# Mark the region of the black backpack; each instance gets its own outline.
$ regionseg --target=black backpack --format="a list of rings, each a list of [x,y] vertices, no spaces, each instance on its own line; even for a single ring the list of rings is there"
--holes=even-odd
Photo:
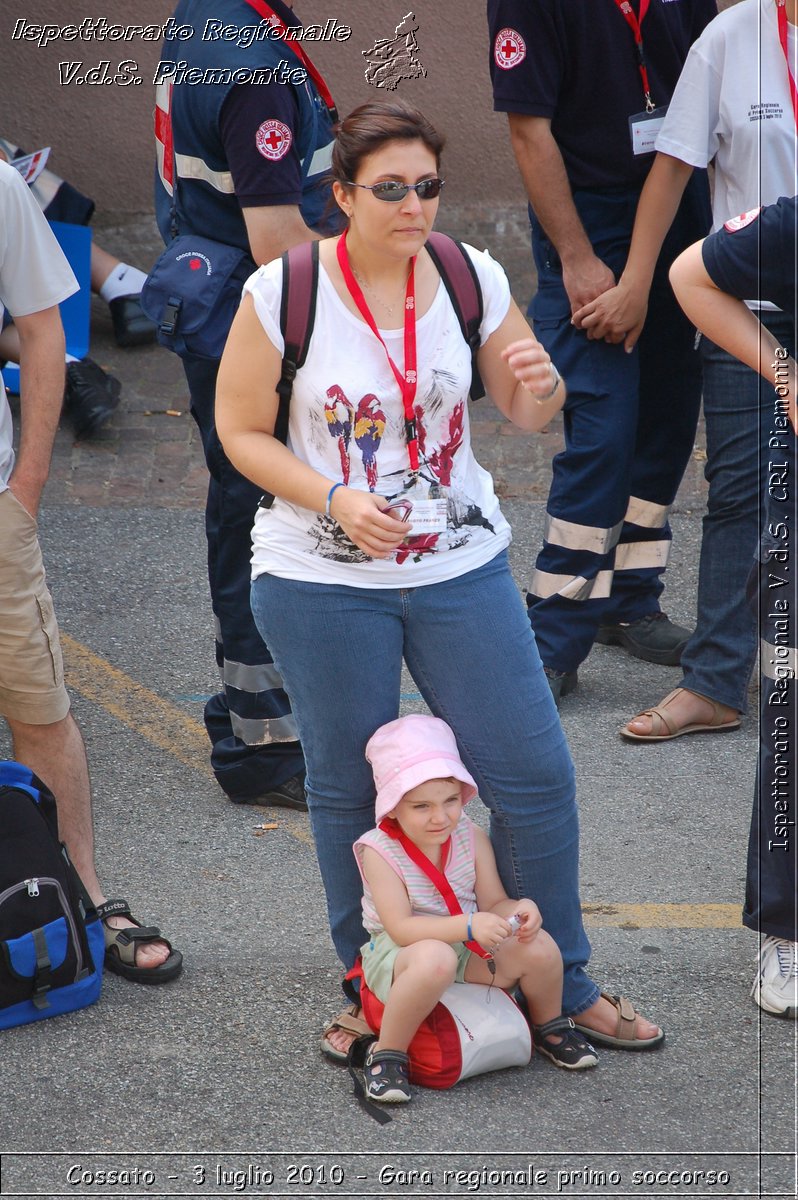
[[[296,372],[305,362],[314,326],[319,264],[319,241],[298,244],[282,255],[283,279],[280,325],[285,344],[281,376],[277,389],[279,404],[274,433],[275,438],[285,444],[287,440],[291,398]],[[469,393],[471,400],[479,400],[485,393],[475,360],[480,346],[480,327],[483,315],[483,302],[480,284],[472,263],[462,243],[441,233],[432,232],[426,243],[426,248],[436,266],[455,310],[462,334],[472,353],[472,379]],[[270,507],[274,497],[267,493],[260,502],[260,507]]]
[[[100,994],[104,955],[103,927],[58,836],[56,804],[50,789],[26,767],[10,760],[0,762],[0,983],[0,1030],[81,1008],[95,1002]]]

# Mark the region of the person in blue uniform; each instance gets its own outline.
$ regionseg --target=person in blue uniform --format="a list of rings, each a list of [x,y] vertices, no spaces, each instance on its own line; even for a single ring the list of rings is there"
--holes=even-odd
[[[749,840],[743,924],[764,935],[751,994],[763,1012],[795,1019],[798,1014],[798,859],[796,855],[796,738],[798,734],[798,572],[796,566],[798,527],[798,460],[795,361],[743,302],[743,298],[774,303],[795,327],[798,311],[796,265],[798,250],[798,198],[791,197],[731,219],[723,228],[680,256],[671,271],[674,290],[688,317],[714,342],[758,372],[775,388],[768,456],[761,457],[763,531],[758,558],[749,581],[749,594],[757,602],[760,639],[760,742],[757,785]]]
[[[300,41],[291,42],[284,32],[301,24],[283,0],[181,0],[174,14],[173,39],[165,41],[157,70],[156,119],[156,214],[164,242],[191,232],[250,252],[254,267],[273,260],[293,245],[321,235],[329,193],[323,177],[329,165],[335,109],[325,84],[308,60]],[[205,705],[205,722],[212,745],[211,763],[219,784],[232,801],[276,804],[304,810],[304,761],[288,700],[271,656],[255,627],[249,605],[251,530],[261,492],[230,465],[215,434],[214,399],[218,361],[185,354],[183,362],[191,397],[191,411],[199,427],[210,475],[206,512],[210,590],[216,623],[216,650],[223,689]],[[246,82],[251,73],[274,68],[270,82]]]
[[[716,13],[715,0],[636,0],[631,4],[618,0],[487,0],[494,108],[508,114],[511,141],[528,196],[538,288],[529,308],[536,334],[570,384],[564,412],[565,450],[554,459],[544,540],[528,594],[529,615],[556,701],[577,686],[577,670],[595,641],[624,646],[635,656],[664,665],[677,665],[690,632],[670,622],[659,605],[671,538],[667,514],[692,451],[700,400],[700,368],[691,329],[668,287],[667,269],[678,252],[709,230],[710,214],[705,175],[696,173],[662,251],[652,292],[649,326],[633,352],[591,337],[572,323],[572,313],[615,284],[627,257],[637,201],[652,160],[653,138],[692,43]]]

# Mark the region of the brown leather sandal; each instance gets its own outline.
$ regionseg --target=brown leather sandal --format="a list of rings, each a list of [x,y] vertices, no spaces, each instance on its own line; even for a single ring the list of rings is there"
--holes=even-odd
[[[638,1038],[635,1034],[637,1013],[631,1002],[624,997],[602,991],[601,996],[609,1001],[617,1010],[617,1021],[615,1035],[610,1035],[580,1024],[577,1018],[574,1022],[575,1029],[585,1036],[595,1046],[638,1051],[652,1050],[661,1047],[665,1040],[665,1034],[661,1029],[654,1037],[645,1039]]]
[[[652,719],[652,730],[650,734],[640,734],[630,729],[628,722],[620,731],[621,736],[629,740],[651,742],[669,740],[686,734],[707,731],[718,732],[736,729],[742,724],[739,715],[730,720],[724,719],[722,706],[710,698],[696,693],[712,710],[712,718],[708,721],[678,725],[671,714],[666,711],[667,707],[673,699],[689,689],[677,688],[667,695],[660,704],[638,714],[633,720],[646,716]]]
[[[362,1010],[358,1005],[353,1003],[324,1025],[320,1046],[322,1054],[331,1061],[346,1066],[348,1059],[348,1052],[338,1050],[329,1040],[328,1035],[337,1029],[353,1035],[353,1040],[365,1036],[374,1036],[374,1032],[363,1019]]]

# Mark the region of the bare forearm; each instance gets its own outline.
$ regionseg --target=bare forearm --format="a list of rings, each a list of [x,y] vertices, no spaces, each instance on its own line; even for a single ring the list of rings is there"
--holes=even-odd
[[[794,427],[798,424],[796,416],[796,364],[744,302],[718,289],[704,266],[701,243],[696,243],[681,254],[671,267],[670,278],[675,294],[684,312],[697,329],[722,348],[759,374],[773,386],[779,386],[779,395],[787,399],[789,415]]]
[[[664,154],[657,154],[642,191],[638,205],[628,259],[621,280],[625,286],[648,293],[664,240],[675,217],[693,168],[680,160]]]
[[[411,916],[392,919],[386,922],[386,931],[397,945],[406,946],[427,939],[453,944],[465,941],[467,936],[468,918],[465,914],[451,917]]]
[[[562,265],[562,281],[573,312],[615,285],[615,276],[607,264],[597,256],[575,206],[562,155],[552,133],[548,119],[511,114],[510,122],[512,144],[530,201],[537,217],[556,249]]]
[[[65,370],[65,347],[63,330],[58,309],[53,308],[15,320],[20,348],[20,400],[21,422],[19,450],[11,480],[12,489],[28,509],[35,514],[48,473],[53,444],[63,401]]]
[[[226,433],[223,422],[218,431],[227,456],[240,473],[263,489],[292,503],[312,511],[324,512],[331,481],[300,460],[272,435],[262,432]]]
[[[319,239],[319,235],[309,228],[302,218],[299,208],[295,206],[267,206],[256,208],[243,208],[242,212],[244,217],[252,256],[257,264],[262,265],[280,257],[285,251],[298,244]]]
[[[593,255],[592,246],[576,210],[562,155],[546,121],[510,114],[509,121],[512,146],[528,197],[536,215],[563,262],[579,256]]]

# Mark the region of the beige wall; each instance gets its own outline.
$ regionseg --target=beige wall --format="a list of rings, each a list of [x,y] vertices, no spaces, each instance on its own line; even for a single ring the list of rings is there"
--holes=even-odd
[[[97,199],[99,212],[107,217],[151,210],[153,73],[161,45],[138,38],[128,42],[96,41],[54,42],[45,47],[11,38],[16,21],[23,17],[30,23],[61,25],[104,14],[111,23],[157,24],[165,20],[174,7],[172,0],[139,0],[135,5],[79,0],[2,0],[0,11],[0,133],[32,149],[51,144],[53,169]],[[426,79],[402,82],[397,93],[421,106],[449,138],[445,161],[447,207],[473,206],[489,225],[493,214],[522,200],[520,183],[508,146],[505,118],[492,112],[488,71],[484,0],[415,0],[414,10],[419,21],[419,58],[428,71]],[[307,23],[333,16],[353,29],[349,41],[315,44],[312,55],[328,78],[342,112],[379,92],[365,83],[362,51],[391,32],[410,7],[410,0],[394,4],[349,0],[339,6],[297,0],[297,13]],[[82,61],[88,69],[102,61],[137,60],[144,81],[141,86],[59,84],[59,61]],[[721,0],[722,8],[737,0]],[[606,0],[584,0],[588,5]]]
[[[105,13],[110,23],[162,23],[174,8],[173,0],[140,0],[134,5],[86,0],[31,0],[2,0],[0,11],[0,133],[30,148],[52,145],[52,168],[98,200],[98,208],[123,213],[146,211],[151,207],[153,74],[161,46],[139,38],[129,42],[92,41],[54,42],[43,48],[31,42],[10,41],[16,20],[24,16],[28,22],[61,24]],[[447,199],[451,203],[473,201],[483,195],[512,199],[521,189],[507,145],[505,119],[491,112],[483,0],[416,0],[414,10],[419,21],[419,58],[428,71],[426,79],[402,82],[397,93],[422,107],[447,135]],[[306,23],[333,16],[353,29],[347,42],[317,43],[308,49],[328,80],[341,112],[384,92],[365,83],[363,51],[378,38],[389,36],[410,7],[408,0],[393,4],[351,0],[335,5],[298,0],[296,10]],[[59,84],[58,62],[82,60],[89,67],[109,58],[113,66],[125,59],[137,60],[144,83],[140,86]]]

